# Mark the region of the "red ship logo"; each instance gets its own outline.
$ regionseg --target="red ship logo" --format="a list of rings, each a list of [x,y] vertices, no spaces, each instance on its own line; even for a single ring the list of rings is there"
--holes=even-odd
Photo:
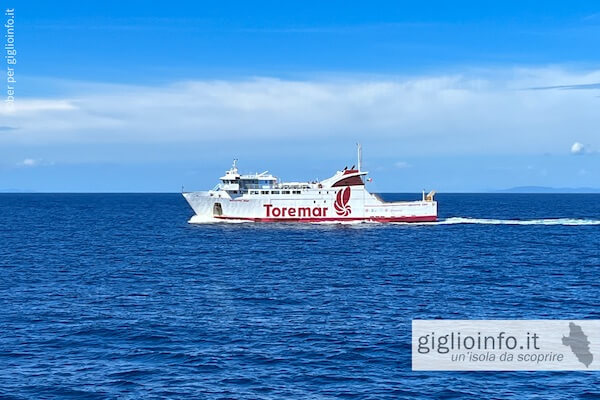
[[[337,194],[336,199],[334,206],[337,214],[341,216],[346,216],[350,215],[351,211],[351,207],[348,203],[350,199],[351,191],[349,186],[344,189],[339,190]]]

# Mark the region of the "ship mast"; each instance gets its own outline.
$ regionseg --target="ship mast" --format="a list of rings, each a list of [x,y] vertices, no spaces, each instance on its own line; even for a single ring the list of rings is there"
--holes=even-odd
[[[362,171],[361,170],[362,158],[362,147],[360,143],[357,143],[357,162],[358,172]]]

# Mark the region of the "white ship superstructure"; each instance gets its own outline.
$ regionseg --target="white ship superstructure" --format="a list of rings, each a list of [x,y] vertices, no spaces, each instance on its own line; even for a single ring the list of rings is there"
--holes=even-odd
[[[338,222],[361,221],[390,222],[428,222],[437,220],[437,202],[433,200],[434,192],[422,196],[422,201],[412,201],[386,202],[376,195],[368,192],[365,186],[365,176],[369,173],[361,170],[361,152],[359,144],[358,153],[358,168],[345,168],[337,172],[331,177],[322,181],[304,182],[281,182],[274,176],[267,172],[243,175],[238,172],[236,159],[231,168],[220,178],[220,182],[213,190],[196,192],[184,192],[183,195],[196,214],[203,219],[230,220],[264,222]]]

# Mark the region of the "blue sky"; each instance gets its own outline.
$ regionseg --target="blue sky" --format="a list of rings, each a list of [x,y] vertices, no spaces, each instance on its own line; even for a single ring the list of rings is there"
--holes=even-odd
[[[600,5],[594,1],[568,2],[511,1],[497,2],[227,2],[55,2],[20,1],[3,4],[15,8],[15,38],[17,50],[15,110],[0,109],[0,190],[69,191],[171,191],[208,188],[236,156],[242,169],[252,171],[270,170],[284,179],[326,178],[333,170],[354,162],[354,142],[364,143],[365,164],[374,179],[372,191],[418,191],[424,187],[447,191],[483,191],[523,185],[566,187],[598,187],[600,172],[600,53],[596,51],[600,37]]]

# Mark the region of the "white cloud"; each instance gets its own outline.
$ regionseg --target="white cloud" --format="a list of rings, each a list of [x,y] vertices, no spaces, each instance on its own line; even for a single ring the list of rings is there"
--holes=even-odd
[[[39,164],[38,160],[33,159],[29,158],[26,158],[17,164],[18,166],[31,167],[37,166]]]
[[[24,115],[30,115],[41,112],[50,111],[58,111],[75,110],[76,108],[70,101],[62,99],[52,100],[54,99],[23,99],[25,100],[20,100],[11,105],[4,103],[0,108],[0,115],[14,117],[18,117]]]
[[[23,160],[16,163],[16,166],[21,167],[34,167],[51,166],[55,165],[54,162],[41,159],[27,158],[23,159]]]
[[[409,168],[411,165],[408,163],[404,161],[399,161],[394,164],[394,166],[397,168],[401,168],[399,169],[405,168]]]
[[[585,153],[585,147],[582,143],[578,142],[574,142],[572,146],[571,147],[571,153],[575,155],[581,155]]]
[[[17,129],[0,132],[0,143],[160,143],[222,141],[275,141],[288,138],[319,142],[369,139],[412,154],[561,153],[575,125],[581,142],[597,145],[597,127],[600,123],[599,102],[593,90],[523,90],[534,87],[586,84],[600,82],[600,71],[572,72],[556,68],[469,72],[453,75],[298,81],[263,78],[243,80],[186,81],[159,87],[81,83],[81,89],[66,97],[39,99],[18,98],[13,113],[1,107],[2,123]]]

